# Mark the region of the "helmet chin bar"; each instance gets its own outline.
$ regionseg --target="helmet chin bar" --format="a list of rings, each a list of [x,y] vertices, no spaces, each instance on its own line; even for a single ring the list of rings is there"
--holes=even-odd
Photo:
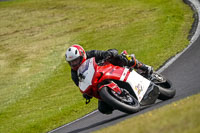
[[[79,67],[83,62],[82,63],[83,59],[83,56],[81,56],[71,61],[68,61],[69,64],[73,70],[77,70]],[[80,60],[75,64],[73,66],[72,62],[77,60],[78,59]]]

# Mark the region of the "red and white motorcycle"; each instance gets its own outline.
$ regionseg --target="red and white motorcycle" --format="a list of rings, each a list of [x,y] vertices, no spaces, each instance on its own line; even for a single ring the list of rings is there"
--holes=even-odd
[[[79,83],[79,87],[81,92],[93,97],[97,98],[102,100],[114,108],[127,113],[132,113],[137,112],[143,107],[154,104],[157,99],[166,100],[174,97],[176,90],[172,86],[170,82],[160,74],[154,72],[149,78],[145,78],[135,71],[125,67],[115,66],[110,63],[106,62],[99,64],[95,63],[95,58],[90,58],[85,61],[78,69]]]

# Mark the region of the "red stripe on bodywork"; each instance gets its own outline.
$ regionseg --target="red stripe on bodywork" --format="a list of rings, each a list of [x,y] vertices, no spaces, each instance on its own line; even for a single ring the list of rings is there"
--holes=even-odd
[[[130,73],[130,71],[128,71],[124,79],[124,82],[126,82],[126,80],[127,80]]]

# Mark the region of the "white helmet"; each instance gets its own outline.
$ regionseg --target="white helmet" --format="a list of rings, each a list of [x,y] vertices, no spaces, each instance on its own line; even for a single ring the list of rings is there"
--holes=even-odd
[[[68,48],[65,54],[66,60],[69,64],[73,70],[77,70],[82,63],[86,60],[86,54],[84,49],[79,45],[75,44]]]

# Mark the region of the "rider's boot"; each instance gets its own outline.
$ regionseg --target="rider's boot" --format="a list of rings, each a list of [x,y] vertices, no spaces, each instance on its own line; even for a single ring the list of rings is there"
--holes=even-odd
[[[153,67],[152,67],[148,65],[146,65],[140,62],[136,59],[134,54],[128,55],[128,54],[125,49],[121,54],[125,56],[129,63],[128,64],[129,67],[132,68],[136,69],[140,72],[138,73],[143,73],[145,77],[149,77],[153,72]]]
[[[142,70],[143,73],[145,77],[150,77],[153,72],[153,67],[152,67],[148,65],[146,65],[138,61],[137,64],[136,69]]]

